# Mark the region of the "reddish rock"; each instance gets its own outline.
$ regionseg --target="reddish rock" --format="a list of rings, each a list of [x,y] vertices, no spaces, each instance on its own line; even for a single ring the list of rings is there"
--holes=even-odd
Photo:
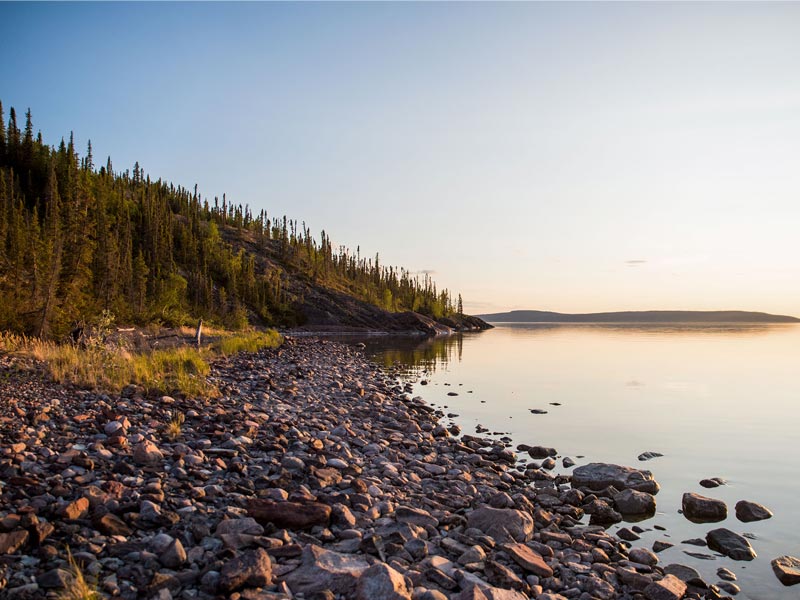
[[[327,526],[330,520],[331,512],[331,507],[320,503],[313,503],[305,504],[294,502],[276,502],[260,499],[252,499],[247,505],[248,514],[261,524],[271,523],[279,527],[290,529],[306,529],[318,525]]]
[[[64,506],[60,511],[60,515],[65,519],[79,519],[85,517],[88,513],[90,504],[88,499],[84,498],[80,498]]]
[[[529,514],[513,509],[497,509],[485,506],[471,512],[467,517],[469,527],[477,528],[501,543],[522,542],[528,541],[533,537],[534,523],[533,519]]]
[[[24,531],[16,531],[9,533],[4,533],[0,534],[0,555],[7,554],[12,554],[21,548],[27,541],[29,536],[28,532],[23,530]]]
[[[302,592],[308,594],[329,590],[335,594],[341,594],[350,595],[357,586],[362,573],[370,567],[362,556],[348,555],[326,550],[321,547],[311,544],[303,549],[301,565],[286,576],[284,580],[294,594]]]
[[[538,576],[546,578],[554,576],[552,568],[548,566],[541,555],[525,545],[520,543],[505,544],[503,548],[519,566],[525,570]]]
[[[673,575],[666,575],[663,579],[649,584],[644,590],[645,597],[649,600],[680,600],[686,592],[687,586],[682,580]]]

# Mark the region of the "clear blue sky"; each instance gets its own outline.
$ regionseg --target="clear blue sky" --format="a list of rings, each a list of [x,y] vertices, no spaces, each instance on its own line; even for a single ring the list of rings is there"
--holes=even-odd
[[[414,270],[433,270],[438,283],[464,294],[466,308],[474,312],[519,308],[577,311],[662,308],[691,309],[738,308],[800,314],[800,3],[731,3],[570,3],[136,4],[0,4],[0,100],[22,112],[29,106],[47,142],[56,144],[73,129],[81,149],[90,137],[98,164],[110,153],[116,170],[130,168],[136,160],[152,175],[244,204],[303,220],[315,231],[325,228],[335,241]]]

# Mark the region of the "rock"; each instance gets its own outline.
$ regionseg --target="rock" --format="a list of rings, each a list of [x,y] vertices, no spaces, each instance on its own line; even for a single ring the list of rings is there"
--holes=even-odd
[[[699,484],[703,487],[709,489],[718,487],[727,483],[724,479],[717,477],[713,478],[700,480]]]
[[[533,518],[528,514],[515,509],[497,509],[486,506],[471,511],[467,516],[468,526],[479,530],[495,539],[498,543],[525,542],[530,540],[533,536],[534,524]]]
[[[768,519],[772,517],[773,513],[763,505],[749,501],[741,500],[735,504],[735,512],[737,519],[743,522],[750,522]]]
[[[369,566],[362,556],[348,555],[326,550],[319,546],[311,544],[303,548],[301,565],[286,575],[284,580],[294,594],[301,593],[307,594],[329,590],[335,594],[350,594],[357,587],[359,578]]]
[[[641,516],[654,514],[656,510],[656,502],[654,496],[648,493],[638,491],[631,489],[627,489],[615,495],[613,499],[617,510],[624,516]]]
[[[142,466],[153,466],[162,462],[164,458],[162,453],[154,443],[148,440],[144,440],[135,446],[133,454],[133,462]]]
[[[606,463],[590,463],[577,467],[572,474],[572,486],[576,488],[588,488],[592,490],[599,491],[611,486],[619,490],[630,489],[656,495],[660,488],[650,471],[633,469],[629,467]]]
[[[717,576],[722,579],[728,581],[736,581],[737,579],[736,575],[727,568],[721,567],[717,569]]]
[[[318,525],[327,526],[330,520],[332,507],[319,503],[302,504],[295,502],[276,502],[260,499],[251,499],[247,505],[248,514],[260,523],[266,524],[271,523],[279,527],[290,529],[306,529]]]
[[[411,595],[406,585],[405,578],[396,570],[385,564],[375,564],[364,571],[359,578],[356,589],[356,600],[410,600]]]
[[[662,453],[648,451],[641,454],[637,457],[639,461],[645,461],[664,456]]]
[[[94,523],[96,528],[106,535],[115,535],[128,536],[132,533],[132,529],[121,519],[112,513],[107,513],[95,519]]]
[[[553,457],[557,456],[557,451],[555,448],[539,446],[535,446],[528,449],[528,452],[531,457],[535,459],[543,459],[549,457]]]
[[[781,583],[785,586],[791,586],[800,583],[800,559],[786,555],[772,560],[771,565],[774,573]]]
[[[674,546],[673,543],[662,540],[655,540],[653,544],[652,548],[655,553],[659,553]]]
[[[221,569],[219,581],[219,588],[221,592],[229,593],[245,586],[252,587],[262,587],[272,584],[272,564],[268,553],[262,547],[254,550],[247,551],[225,563]]]
[[[8,533],[0,533],[0,555],[9,554],[13,554],[18,550],[28,541],[29,535],[27,531],[22,530]]]
[[[553,576],[553,571],[551,567],[547,565],[542,556],[524,544],[518,543],[511,543],[503,546],[503,548],[519,566],[537,576],[546,578]]]
[[[666,574],[673,575],[685,582],[687,582],[692,579],[699,579],[701,574],[695,569],[686,565],[676,564],[671,564],[664,567],[664,571]]]
[[[699,523],[716,522],[724,520],[727,516],[727,506],[723,501],[706,497],[695,493],[687,493],[683,494],[682,503],[682,508],[684,516],[691,521]]]
[[[731,582],[727,581],[722,581],[717,583],[717,587],[724,591],[733,596],[737,595],[741,592],[741,588],[737,585]]]
[[[72,580],[72,575],[66,570],[56,568],[39,575],[36,580],[40,588],[51,589],[64,589]]]
[[[621,539],[627,541],[635,541],[640,539],[639,535],[627,527],[624,527],[617,531],[617,536]]]
[[[161,564],[170,569],[177,569],[185,563],[187,559],[187,554],[182,544],[178,539],[174,539],[161,554],[159,557]]]
[[[411,523],[423,527],[429,526],[434,527],[438,527],[439,523],[438,519],[434,518],[430,513],[422,509],[403,506],[399,506],[395,512],[395,517],[398,522],[405,523]]]
[[[630,549],[628,559],[633,562],[649,566],[655,566],[658,562],[658,557],[651,551],[645,548],[638,547]]]
[[[225,519],[219,522],[215,530],[215,535],[218,537],[228,534],[236,534],[263,535],[264,529],[256,520],[250,517],[245,518],[231,519]]]
[[[64,519],[69,519],[71,520],[83,518],[88,514],[90,504],[88,499],[84,498],[80,498],[65,505],[59,512]]]
[[[673,575],[666,575],[662,580],[651,583],[644,590],[644,594],[647,600],[680,600],[686,592],[687,586],[685,582]]]
[[[749,561],[754,559],[757,555],[746,538],[732,531],[725,528],[719,528],[708,532],[706,538],[709,548],[717,551],[735,560]]]

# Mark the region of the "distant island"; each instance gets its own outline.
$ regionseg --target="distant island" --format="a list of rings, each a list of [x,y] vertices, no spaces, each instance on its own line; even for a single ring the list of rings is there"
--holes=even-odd
[[[667,310],[610,312],[571,314],[536,310],[515,310],[507,312],[477,315],[482,319],[489,322],[534,322],[557,323],[799,323],[800,319],[792,316],[770,314],[761,312],[739,311],[671,311]]]

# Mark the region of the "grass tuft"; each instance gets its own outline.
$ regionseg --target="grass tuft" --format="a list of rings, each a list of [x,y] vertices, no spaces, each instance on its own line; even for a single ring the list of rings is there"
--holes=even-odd
[[[57,600],[99,600],[102,596],[98,591],[95,583],[89,582],[84,574],[81,566],[73,556],[70,549],[67,548],[68,571],[70,575],[69,581],[64,589],[59,592],[57,596]]]
[[[185,416],[180,412],[176,410],[172,414],[171,418],[168,424],[167,423],[166,434],[173,442],[180,437],[182,430],[182,425],[185,421]]]

